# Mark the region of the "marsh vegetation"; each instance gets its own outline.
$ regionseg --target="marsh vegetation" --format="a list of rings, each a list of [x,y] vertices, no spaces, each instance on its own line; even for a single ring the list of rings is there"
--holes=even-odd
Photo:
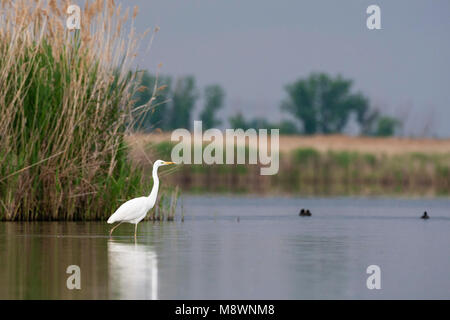
[[[67,1],[38,2],[29,0],[15,1],[1,1],[2,15],[0,24],[0,220],[54,220],[103,219],[111,214],[121,201],[147,192],[152,179],[144,178],[138,169],[129,164],[127,147],[122,139],[132,125],[132,115],[135,111],[132,97],[140,89],[136,85],[141,73],[131,67],[143,34],[134,32],[133,23],[137,13],[137,7],[131,12],[115,5],[113,0],[87,2],[82,13],[82,29],[73,31],[65,28]],[[145,105],[140,108],[140,113],[149,105]]]
[[[446,140],[432,140],[385,138],[357,138],[338,136],[307,138],[281,136],[280,141],[280,157],[279,174],[271,176],[260,176],[260,165],[185,165],[177,167],[177,175],[168,176],[169,184],[178,184],[183,191],[194,193],[214,192],[223,193],[240,193],[337,196],[356,195],[440,196],[450,195],[450,143]],[[150,156],[156,154],[165,157],[169,157],[174,144],[168,135],[139,135],[129,138],[134,165],[142,165],[147,172],[152,169],[143,160],[142,155],[146,153]]]

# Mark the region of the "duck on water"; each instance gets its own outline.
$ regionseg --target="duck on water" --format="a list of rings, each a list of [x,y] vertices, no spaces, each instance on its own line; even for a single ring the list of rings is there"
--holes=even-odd
[[[302,208],[300,211],[299,216],[312,216],[312,215],[309,209],[306,210]]]
[[[421,219],[429,219],[429,217],[427,213],[427,211],[425,211],[423,215],[422,214]]]
[[[312,216],[312,215],[309,209],[306,209],[302,208],[299,213],[299,216]],[[426,210],[420,218],[423,219],[428,219],[430,218],[428,214],[427,215],[427,211]]]

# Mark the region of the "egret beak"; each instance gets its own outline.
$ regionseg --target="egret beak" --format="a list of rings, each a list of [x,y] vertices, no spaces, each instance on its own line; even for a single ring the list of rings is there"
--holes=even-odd
[[[164,162],[164,165],[167,165],[174,164],[174,162]]]

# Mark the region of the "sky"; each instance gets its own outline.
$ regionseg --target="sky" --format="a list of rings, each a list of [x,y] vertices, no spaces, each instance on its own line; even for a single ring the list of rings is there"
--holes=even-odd
[[[258,116],[274,121],[291,116],[281,113],[279,105],[286,96],[284,89],[286,85],[315,71],[344,76],[354,80],[354,88],[361,91],[371,99],[372,103],[386,113],[404,121],[403,135],[450,137],[450,87],[450,0],[399,0],[393,1],[367,0],[277,0],[122,0],[123,6],[139,5],[139,13],[135,26],[139,32],[159,25],[159,31],[148,54],[142,49],[137,61],[140,66],[154,72],[159,63],[163,64],[161,73],[175,76],[194,75],[200,89],[209,84],[219,84],[226,90],[226,104],[219,116],[226,119],[240,110],[248,119]],[[376,3],[381,9],[381,30],[370,30],[366,27],[367,7]]]

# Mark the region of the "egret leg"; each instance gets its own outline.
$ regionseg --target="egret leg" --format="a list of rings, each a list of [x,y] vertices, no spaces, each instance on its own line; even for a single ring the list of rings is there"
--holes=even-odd
[[[137,225],[138,225],[136,222],[135,229],[135,238],[136,240],[137,232]]]
[[[110,230],[110,236],[112,236],[112,233],[114,229],[118,227],[118,226],[124,222],[123,220],[122,222],[121,222],[115,226]]]

